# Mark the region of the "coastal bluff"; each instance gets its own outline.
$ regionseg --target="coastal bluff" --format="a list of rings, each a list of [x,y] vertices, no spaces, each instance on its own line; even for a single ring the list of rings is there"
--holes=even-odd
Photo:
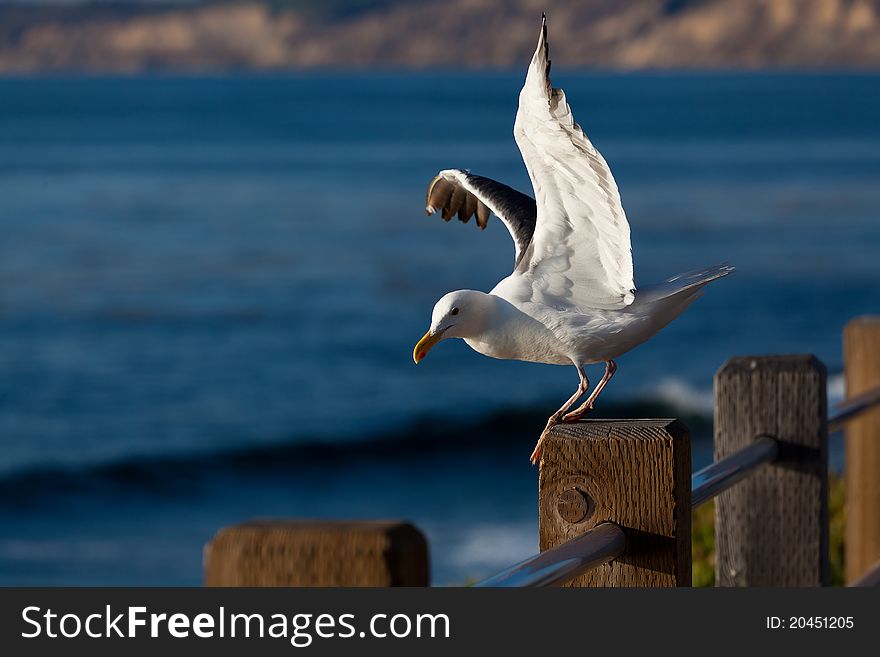
[[[646,0],[636,3],[596,0],[576,2],[523,0],[513,3],[496,0],[378,0],[370,1],[346,0],[311,4],[294,0],[237,0],[181,4],[0,4],[0,74],[73,71],[107,72],[350,69],[510,69],[530,55],[540,12],[546,10],[556,36],[554,57],[571,68],[725,70],[731,69],[870,70],[880,67],[880,0]]]

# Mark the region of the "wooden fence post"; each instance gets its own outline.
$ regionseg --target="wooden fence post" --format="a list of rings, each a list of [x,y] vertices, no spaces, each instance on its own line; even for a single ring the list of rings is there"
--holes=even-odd
[[[626,553],[621,557],[572,581],[568,586],[689,586],[691,582],[691,493],[690,486],[691,466],[689,432],[678,420],[591,420],[557,426],[548,437],[543,448],[539,479],[539,522],[540,550],[547,550],[581,534],[602,522],[611,521],[623,528],[627,539]]]
[[[847,581],[851,583],[861,578],[880,558],[880,408],[874,408],[850,421],[846,426],[846,457],[845,466],[846,488],[846,520],[845,565]],[[851,397],[876,386],[880,386],[880,317],[860,317],[849,322],[844,331],[844,353],[847,397]]]
[[[715,460],[724,458],[765,434],[780,441],[779,458],[719,496],[716,501],[716,580],[718,586],[814,586],[828,584],[828,554],[827,401],[825,366],[812,355],[736,357],[724,364],[715,376]]]
[[[419,530],[407,523],[376,521],[307,521],[257,520],[221,529],[204,550],[205,586],[427,586],[429,582],[427,541]]]

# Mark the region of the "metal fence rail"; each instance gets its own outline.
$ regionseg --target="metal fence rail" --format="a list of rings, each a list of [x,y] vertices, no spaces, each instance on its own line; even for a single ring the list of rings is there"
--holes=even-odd
[[[700,470],[692,475],[692,506],[696,507],[708,501],[750,475],[761,465],[774,461],[778,455],[778,442],[770,436],[763,436],[749,446],[731,455]]]
[[[837,413],[828,419],[829,427],[829,432],[835,432],[843,429],[845,424],[852,419],[876,405],[880,405],[880,386],[868,390],[844,401],[839,404]]]
[[[586,572],[618,557],[625,551],[626,542],[623,530],[615,524],[606,522],[559,546],[529,558],[475,585],[479,587],[544,587],[562,584]]]
[[[586,572],[622,555],[627,550],[624,530],[612,523],[606,522],[561,545],[531,557],[477,584],[478,587],[537,587],[563,584]],[[762,436],[751,444],[729,456],[700,470],[692,475],[692,506],[696,507],[708,501],[752,474],[763,465],[773,462],[778,456],[778,443],[772,436]],[[845,401],[838,406],[839,411],[828,419],[829,431],[838,431],[849,421],[880,403],[880,386]],[[873,575],[880,580],[880,570]]]
[[[851,584],[852,587],[880,587],[880,560],[860,578]]]

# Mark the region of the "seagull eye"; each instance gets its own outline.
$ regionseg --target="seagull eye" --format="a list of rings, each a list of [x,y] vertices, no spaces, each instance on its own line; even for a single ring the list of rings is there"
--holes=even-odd
[[[451,311],[451,315],[454,316],[459,314],[459,309],[458,307],[454,307]]]

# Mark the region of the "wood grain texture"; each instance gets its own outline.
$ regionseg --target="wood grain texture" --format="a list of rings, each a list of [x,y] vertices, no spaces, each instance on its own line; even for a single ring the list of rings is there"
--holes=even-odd
[[[419,530],[408,523],[377,521],[310,521],[258,520],[221,529],[204,550],[205,586],[428,586],[429,578],[427,541]]]
[[[780,441],[780,455],[773,464],[763,466],[751,476],[719,496],[716,501],[716,581],[719,586],[815,586],[828,584],[828,509],[826,368],[812,355],[788,356],[735,357],[722,366],[715,378],[715,460],[724,458],[763,435],[768,435]]]
[[[606,521],[614,522],[623,528],[627,537],[627,551],[622,557],[574,580],[567,586],[637,586],[650,587],[689,586],[691,582],[691,517],[690,486],[691,464],[689,432],[678,420],[658,419],[654,420],[590,420],[556,426],[548,436],[543,447],[539,479],[539,530],[541,551],[563,543]],[[571,494],[573,490],[584,496],[584,503]],[[578,523],[565,519],[582,518]]]
[[[845,559],[846,577],[848,582],[856,581],[880,559],[880,408],[874,408],[852,420],[846,425],[846,460],[845,465],[846,487],[846,526]],[[844,333],[844,353],[847,397],[851,397],[880,384],[880,317],[863,317],[852,320],[846,327]]]

